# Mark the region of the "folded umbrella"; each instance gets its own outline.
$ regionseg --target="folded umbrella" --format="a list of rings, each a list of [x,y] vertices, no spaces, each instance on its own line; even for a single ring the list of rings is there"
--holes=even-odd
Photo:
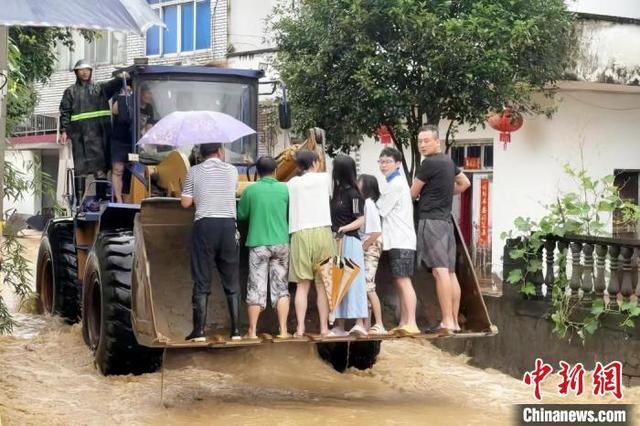
[[[207,143],[231,143],[243,137],[257,132],[241,121],[227,114],[213,111],[175,111],[162,118],[150,129],[146,133],[137,143],[141,145],[149,144],[154,145],[167,145],[175,147],[197,145]]]
[[[334,292],[334,288],[338,288],[342,279],[342,274],[341,259],[337,256],[332,256],[324,259],[316,265],[317,274],[322,281],[329,304],[329,310],[334,311],[337,305],[333,296]]]
[[[338,255],[328,257],[324,259],[316,265],[316,270],[322,281],[328,299],[330,312],[333,312],[344,298],[355,279],[360,271],[360,267],[351,259],[342,257],[341,252],[341,242],[337,245],[340,249]]]
[[[352,260],[348,258],[344,258],[343,261],[342,273],[341,273],[339,285],[335,287],[332,296],[334,299],[334,306],[337,307],[344,298],[348,292],[352,284],[360,271],[360,267]]]

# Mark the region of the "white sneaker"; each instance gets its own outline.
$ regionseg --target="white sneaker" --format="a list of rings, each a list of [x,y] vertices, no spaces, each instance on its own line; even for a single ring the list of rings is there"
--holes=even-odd
[[[330,332],[331,337],[345,337],[349,335],[349,333],[348,333],[341,327],[336,326],[331,329]]]
[[[356,324],[352,328],[349,332],[350,335],[353,334],[355,335],[364,337],[368,335],[367,331],[361,326]]]

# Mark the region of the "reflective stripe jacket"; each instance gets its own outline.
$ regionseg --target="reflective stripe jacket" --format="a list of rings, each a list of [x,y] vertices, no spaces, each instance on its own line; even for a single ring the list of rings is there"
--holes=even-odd
[[[90,174],[99,171],[107,171],[110,167],[110,151],[111,115],[108,101],[122,86],[122,79],[115,78],[104,82],[84,82],[78,79],[75,84],[67,88],[62,97],[60,105],[60,120],[61,130],[65,130],[69,139],[71,139],[75,173],[77,176]]]

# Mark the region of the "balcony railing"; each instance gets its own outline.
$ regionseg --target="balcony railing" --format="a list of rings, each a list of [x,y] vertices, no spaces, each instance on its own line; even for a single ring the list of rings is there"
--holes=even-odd
[[[633,233],[626,233],[605,237],[582,236],[552,237],[547,239],[538,254],[538,259],[543,265],[542,270],[532,276],[530,280],[535,287],[537,299],[547,299],[551,297],[553,286],[560,282],[567,282],[566,290],[572,299],[579,300],[587,306],[597,299],[602,299],[609,309],[618,309],[623,303],[631,301],[632,296],[640,297],[640,285],[638,285],[638,262],[640,250],[640,235]]]
[[[34,114],[17,126],[15,128],[12,133],[12,136],[25,136],[38,135],[56,132],[59,126],[59,117],[51,115]]]

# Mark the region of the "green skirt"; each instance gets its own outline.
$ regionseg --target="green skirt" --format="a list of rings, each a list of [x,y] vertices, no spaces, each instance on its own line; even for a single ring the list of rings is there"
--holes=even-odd
[[[294,232],[291,236],[289,262],[289,281],[297,283],[306,280],[314,280],[315,276],[315,265],[327,258],[336,254],[335,241],[330,227],[317,227]]]

